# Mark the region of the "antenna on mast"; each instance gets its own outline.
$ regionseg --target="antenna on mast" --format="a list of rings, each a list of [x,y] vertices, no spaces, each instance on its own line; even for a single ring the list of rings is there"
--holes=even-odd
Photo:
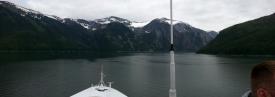
[[[175,66],[174,51],[174,42],[173,37],[174,39],[173,34],[174,34],[173,31],[173,9],[172,11],[173,7],[173,2],[174,1],[170,0],[170,26],[171,36],[170,34],[171,38],[170,36],[171,41],[170,54],[170,84],[169,97],[176,97],[176,93],[175,80]]]

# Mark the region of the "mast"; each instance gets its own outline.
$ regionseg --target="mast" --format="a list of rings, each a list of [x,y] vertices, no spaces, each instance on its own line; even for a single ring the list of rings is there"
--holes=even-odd
[[[100,76],[101,76],[99,84],[100,86],[104,86],[105,85],[104,82],[104,76],[103,69],[103,65],[101,65],[101,71]]]
[[[172,11],[173,7],[173,2],[174,1],[170,0],[170,31],[171,33],[170,37],[171,41],[170,54],[170,84],[169,97],[176,97],[176,93],[175,80],[175,66],[174,51],[174,42],[173,37],[174,39],[173,34],[174,34],[173,31],[173,9]]]

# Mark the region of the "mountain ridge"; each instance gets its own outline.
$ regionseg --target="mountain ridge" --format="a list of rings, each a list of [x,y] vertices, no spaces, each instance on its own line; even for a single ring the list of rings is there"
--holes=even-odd
[[[98,51],[106,50],[107,51],[168,51],[169,45],[169,23],[167,18],[158,18],[146,23],[141,23],[113,16],[101,19],[91,20],[77,19],[65,18],[63,19],[53,15],[46,15],[42,13],[13,4],[6,1],[0,1],[1,14],[0,12],[2,24],[1,22],[1,27],[2,27],[0,32],[3,36],[0,43],[1,44],[0,49],[4,50],[7,49],[23,50],[32,49],[30,50],[39,49],[51,50],[64,49],[62,50],[71,49],[75,49],[82,50],[84,49]],[[174,28],[175,26],[175,39],[178,40],[176,47],[177,50],[182,51],[187,50],[196,51],[214,38],[215,34],[209,34],[208,32],[201,30],[183,22],[175,21]],[[178,29],[182,26],[184,30]],[[139,26],[132,26],[133,23]],[[200,41],[193,41],[197,39]],[[185,40],[181,39],[185,37]],[[20,25],[25,25],[21,27]],[[11,42],[14,44],[9,44]],[[13,37],[12,39],[9,37]],[[17,26],[10,26],[15,25]]]

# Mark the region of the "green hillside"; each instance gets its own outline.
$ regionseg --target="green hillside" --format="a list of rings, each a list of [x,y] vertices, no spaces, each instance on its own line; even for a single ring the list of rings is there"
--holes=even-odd
[[[262,17],[258,19],[253,20],[239,24],[233,26],[225,29],[221,31],[219,35],[211,42],[206,46],[199,50],[197,53],[216,54],[227,54],[248,55],[274,55],[275,53],[275,14],[270,15]]]

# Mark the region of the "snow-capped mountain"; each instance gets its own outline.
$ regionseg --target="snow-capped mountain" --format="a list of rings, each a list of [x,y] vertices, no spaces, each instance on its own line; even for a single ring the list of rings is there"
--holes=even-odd
[[[72,50],[94,48],[96,47],[93,42],[95,41],[92,35],[85,29],[80,25],[74,22],[70,22],[70,19],[62,19],[55,16],[46,15],[36,11],[22,7],[6,1],[0,1],[0,29],[1,38],[0,39],[0,50],[55,50],[70,49]]]
[[[129,27],[139,28],[144,26],[148,24],[150,21],[146,22],[140,22],[132,21],[118,17],[114,16],[109,16],[111,17],[105,17],[107,18],[93,20],[94,22],[104,25],[104,24],[108,24],[114,22],[122,23],[123,24]]]
[[[28,8],[26,8],[22,6],[16,5],[7,1],[1,1],[0,3],[1,5],[6,7],[7,8],[11,8],[9,9],[16,10],[21,16],[26,17],[24,16],[29,16],[37,19],[41,19],[41,18],[45,17],[57,20],[57,21],[64,22],[64,21],[63,19],[59,17],[54,15],[50,15],[44,14],[38,11],[33,10]]]
[[[0,32],[3,37],[13,37],[8,39],[0,38],[0,49],[41,49],[45,50],[50,49],[50,50],[61,49],[81,49],[96,50],[119,51],[121,50],[126,51],[167,51],[169,48],[170,28],[169,19],[165,18],[158,18],[151,21],[145,22],[137,22],[113,16],[108,17],[100,19],[90,20],[81,19],[61,18],[53,15],[49,15],[13,4],[6,1],[0,1],[0,6],[1,14],[0,12],[1,28]],[[180,21],[174,20],[175,44],[175,48],[180,51],[188,50],[195,51],[206,44],[210,41],[215,37],[217,33],[213,32],[209,33],[200,29],[193,27],[186,23]]]
[[[186,50],[191,51],[195,51],[202,47],[212,40],[215,37],[209,36],[211,35],[207,32],[200,29],[194,27],[186,23],[180,21],[174,20],[173,26],[174,28],[174,33],[175,49],[180,51],[184,51]],[[170,20],[166,18],[158,18],[151,21],[151,22],[142,28],[142,32],[145,33],[142,37],[148,41],[152,41],[144,45],[144,47],[153,48],[152,45],[155,45],[156,49],[164,50],[169,48],[170,32],[170,23],[169,25]]]
[[[74,19],[74,21],[75,21],[84,27],[84,28],[89,29],[94,31],[95,30],[105,28],[107,24],[109,24],[115,22],[123,24],[126,26],[130,27],[131,28],[139,28],[143,27],[149,23],[150,23],[150,21],[146,22],[140,22],[132,21],[125,19],[114,16],[109,16],[111,17],[108,17],[100,19],[90,20],[78,19]]]
[[[145,26],[151,22],[151,21],[142,22],[132,21],[118,17],[114,16],[109,16],[111,17],[101,18],[103,19],[88,20],[80,19],[76,19],[74,20],[85,28],[87,29],[91,29],[95,30],[99,28],[104,28],[107,24],[115,22],[121,23],[125,25],[126,26],[133,28],[141,28]],[[156,18],[158,19],[154,19],[159,21],[161,21],[159,22],[170,24],[170,19],[164,18]],[[173,22],[174,26],[176,24],[183,24],[190,25],[181,21],[175,20]]]

